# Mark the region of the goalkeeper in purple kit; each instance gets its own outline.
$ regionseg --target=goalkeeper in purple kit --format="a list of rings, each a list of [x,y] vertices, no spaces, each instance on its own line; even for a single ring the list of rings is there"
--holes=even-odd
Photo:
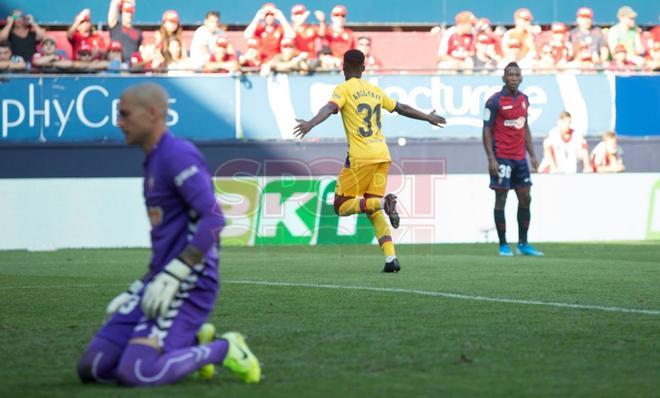
[[[215,304],[219,283],[218,260],[220,231],[224,224],[222,213],[216,200],[209,170],[199,150],[190,142],[174,137],[166,128],[168,97],[163,88],[155,84],[144,84],[130,88],[120,97],[118,122],[128,145],[137,145],[145,152],[143,192],[151,225],[152,256],[146,275],[132,283],[127,291],[114,298],[107,307],[108,319],[89,344],[78,365],[78,375],[83,382],[116,382],[131,386],[171,384],[198,370],[207,377],[213,376],[215,364],[224,365],[245,381],[251,383],[259,382],[261,375],[260,364],[245,343],[243,336],[236,332],[229,332],[216,339],[214,327],[206,322]]]

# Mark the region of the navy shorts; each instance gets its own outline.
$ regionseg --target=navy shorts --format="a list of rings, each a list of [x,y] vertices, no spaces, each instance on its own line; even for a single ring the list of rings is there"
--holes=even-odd
[[[496,158],[497,162],[499,163],[498,176],[496,177],[491,176],[490,184],[490,188],[496,190],[508,190],[528,187],[532,185],[530,171],[526,158],[522,160],[517,160]]]

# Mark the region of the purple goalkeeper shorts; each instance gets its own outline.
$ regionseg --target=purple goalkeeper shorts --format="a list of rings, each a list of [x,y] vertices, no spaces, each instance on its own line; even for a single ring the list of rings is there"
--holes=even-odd
[[[196,344],[196,333],[200,327],[208,318],[215,304],[218,290],[218,285],[216,281],[203,276],[196,281],[197,275],[193,274],[182,283],[166,314],[155,319],[148,319],[143,315],[140,304],[144,288],[123,305],[119,309],[103,326],[97,334],[98,337],[104,338],[120,346],[125,347],[131,339],[141,337],[148,338],[157,337],[164,352],[191,346]]]

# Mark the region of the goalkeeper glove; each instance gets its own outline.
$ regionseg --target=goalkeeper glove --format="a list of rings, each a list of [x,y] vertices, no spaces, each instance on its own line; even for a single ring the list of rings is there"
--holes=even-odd
[[[106,309],[106,315],[110,316],[117,312],[119,308],[127,302],[142,289],[144,285],[142,281],[138,279],[133,282],[129,287],[128,290],[121,293],[114,298],[108,305]]]
[[[154,319],[159,316],[165,316],[170,305],[179,288],[180,284],[191,274],[192,268],[179,259],[176,258],[166,265],[162,271],[155,275],[152,281],[147,284],[142,300],[141,307],[144,314],[149,318]]]

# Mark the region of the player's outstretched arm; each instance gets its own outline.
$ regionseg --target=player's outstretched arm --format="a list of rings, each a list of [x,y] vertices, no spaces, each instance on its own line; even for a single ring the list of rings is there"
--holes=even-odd
[[[302,138],[317,125],[323,122],[331,115],[337,112],[337,106],[332,103],[328,103],[320,109],[318,113],[310,120],[306,121],[302,119],[295,119],[299,123],[295,126],[293,134],[295,137]]]
[[[446,120],[441,116],[437,115],[434,110],[427,114],[420,111],[408,105],[401,103],[397,103],[394,111],[403,116],[415,119],[420,120],[426,121],[433,125],[440,127],[445,127],[442,125],[446,124]]]

